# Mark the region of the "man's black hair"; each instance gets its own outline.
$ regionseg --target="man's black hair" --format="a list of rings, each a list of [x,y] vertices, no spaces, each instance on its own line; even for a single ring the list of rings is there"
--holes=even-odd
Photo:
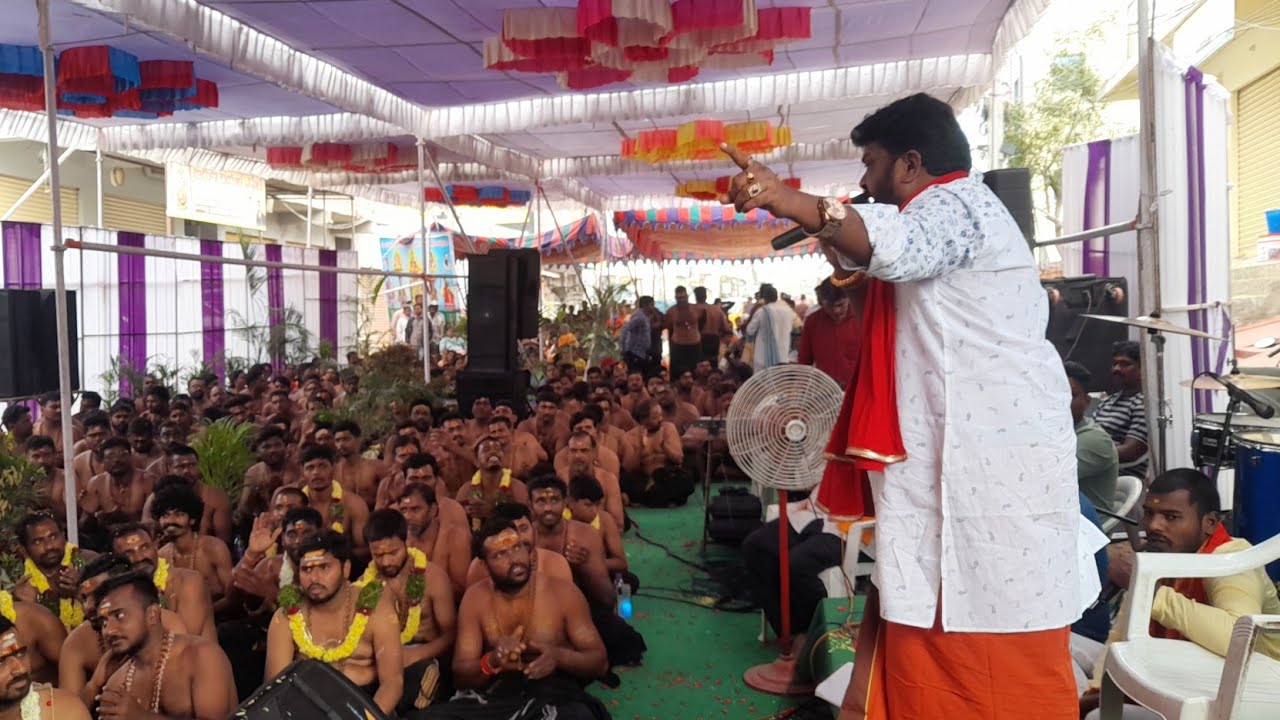
[[[548,390],[542,390],[536,394],[536,402],[540,404],[545,402],[554,404],[558,406],[562,400],[554,391]]]
[[[598,502],[602,502],[604,497],[603,490],[598,480],[589,474],[580,473],[573,476],[568,485],[569,498]]]
[[[451,411],[442,415],[439,419],[439,425],[443,428],[444,423],[455,420],[460,421],[464,421],[463,415],[455,411]]]
[[[37,435],[30,436],[25,443],[25,450],[28,452],[38,449],[43,448],[52,450],[56,450],[56,445],[53,438],[45,435]]]
[[[104,454],[107,450],[118,447],[124,449],[129,452],[132,452],[132,447],[127,439],[117,436],[113,436],[105,439],[101,444],[99,450],[100,454]]]
[[[194,529],[198,531],[204,512],[204,503],[199,493],[186,479],[175,476],[166,476],[157,483],[158,488],[154,493],[151,509],[152,519],[158,521],[167,513],[173,511],[184,513],[194,522]],[[163,487],[159,487],[160,483],[164,483]]]
[[[79,571],[78,578],[80,582],[103,574],[112,575],[117,575],[133,571],[133,566],[125,557],[111,552],[107,552],[99,555],[86,563]]]
[[[116,540],[139,533],[145,534],[150,539],[154,539],[153,533],[148,526],[138,522],[128,522],[111,526],[109,529],[109,540],[113,547]]]
[[[310,507],[305,506],[288,509],[281,521],[281,528],[286,528],[298,522],[303,522],[312,526],[318,529],[323,529],[324,525],[324,518],[318,511]]]
[[[148,419],[144,417],[137,417],[130,421],[127,430],[127,434],[132,435],[144,435],[150,437],[155,435],[155,428],[152,422]]]
[[[193,448],[183,443],[176,443],[168,449],[166,454],[171,457],[177,457],[190,456],[198,458],[199,457],[198,452]]]
[[[86,431],[91,427],[103,427],[109,430],[110,426],[110,419],[108,413],[98,410],[88,412],[81,421],[82,425]]]
[[[340,562],[347,562],[351,560],[352,546],[350,541],[345,534],[329,529],[322,529],[314,535],[309,536],[300,543],[297,549],[297,556],[301,558],[312,552],[322,551],[332,555]]]
[[[255,450],[259,447],[266,441],[273,438],[277,438],[286,443],[286,434],[284,430],[278,426],[273,425],[269,425],[260,429],[257,433],[253,443],[253,446]]]
[[[358,423],[352,420],[342,420],[334,424],[333,429],[334,434],[345,432],[356,438],[360,438],[363,433]]]
[[[562,497],[567,497],[567,486],[559,477],[552,473],[538,476],[533,478],[528,485],[528,492],[532,495],[535,491],[549,489],[558,491]]]
[[[99,393],[92,391],[83,391],[80,395],[80,399],[82,403],[87,400],[91,402],[95,402],[100,406],[102,401],[102,397]]]
[[[439,474],[440,470],[438,461],[434,456],[428,453],[416,453],[408,457],[404,464],[404,470],[418,469],[423,467],[430,466],[435,474]]]
[[[507,522],[512,523],[520,519],[532,519],[532,513],[529,507],[523,503],[505,502],[495,505],[491,514],[491,518],[503,520]]]
[[[5,409],[0,417],[0,421],[7,427],[19,422],[24,415],[29,416],[31,411],[25,406],[18,404],[12,404],[5,408]]]
[[[56,517],[48,511],[43,510],[28,514],[20,519],[15,529],[16,536],[20,544],[24,547],[29,542],[31,529],[35,526],[44,522],[51,522],[61,530],[61,525]]]
[[[162,385],[155,385],[146,392],[146,396],[153,396],[157,398],[162,402],[167,403],[171,400],[171,395],[169,389]]]
[[[1216,485],[1202,472],[1188,467],[1169,470],[1155,478],[1147,491],[1148,495],[1168,494],[1182,490],[1188,491],[1190,503],[1197,508],[1200,516],[1221,511],[1221,501]]]
[[[409,482],[405,486],[398,499],[402,500],[412,495],[416,495],[428,505],[434,505],[438,503],[437,495],[434,489],[425,483],[419,482]]]
[[[144,608],[159,604],[160,594],[155,585],[151,574],[144,571],[135,570],[117,575],[110,575],[94,592],[95,601],[100,604],[111,593],[118,589],[127,587],[132,589],[140,599]]]
[[[327,445],[311,444],[303,448],[299,457],[299,464],[304,465],[313,460],[323,459],[332,464],[335,462],[335,450]]]
[[[937,177],[958,171],[968,171],[973,167],[969,142],[959,124],[952,108],[944,102],[924,93],[918,93],[893,102],[873,112],[853,129],[850,136],[855,146],[864,148],[875,143],[894,156],[900,156],[913,149],[920,154],[923,167],[929,175]]]
[[[1127,357],[1135,362],[1140,362],[1141,352],[1139,343],[1135,341],[1120,341],[1113,344],[1112,349],[1112,357],[1119,356],[1123,356]]]
[[[56,402],[60,401],[61,396],[59,391],[50,391],[43,393],[39,396],[38,401],[41,406],[44,406],[52,402]]]
[[[1087,388],[1092,381],[1092,373],[1081,363],[1074,361],[1066,361],[1064,364],[1065,373],[1069,379],[1074,380],[1082,387]]]
[[[378,541],[396,538],[405,541],[408,536],[408,527],[404,516],[397,510],[390,508],[383,508],[370,513],[364,527],[363,534],[366,546]]]

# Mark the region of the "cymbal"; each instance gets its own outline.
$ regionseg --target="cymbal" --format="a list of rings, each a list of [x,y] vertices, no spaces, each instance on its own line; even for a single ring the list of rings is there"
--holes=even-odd
[[[1092,314],[1083,314],[1082,317],[1127,325],[1155,331],[1189,336],[1215,340],[1221,340],[1221,338],[1202,331],[1186,328],[1169,322],[1163,319],[1149,316],[1141,316],[1130,318],[1116,316]]]
[[[1280,389],[1280,377],[1263,375],[1256,375],[1242,373],[1222,376],[1227,380],[1240,389],[1248,391],[1257,390]],[[1211,377],[1202,376],[1192,380],[1188,380],[1181,383],[1182,387],[1193,388],[1199,390],[1212,390],[1225,391],[1226,387]]]

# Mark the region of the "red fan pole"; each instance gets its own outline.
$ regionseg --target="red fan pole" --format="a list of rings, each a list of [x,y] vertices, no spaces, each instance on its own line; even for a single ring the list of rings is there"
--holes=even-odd
[[[744,672],[743,679],[747,685],[762,692],[779,695],[804,695],[813,693],[813,686],[796,680],[796,660],[792,653],[792,644],[789,549],[789,521],[787,513],[787,490],[779,489],[778,494],[780,609],[781,613],[780,652],[778,658],[772,662],[750,668]]]

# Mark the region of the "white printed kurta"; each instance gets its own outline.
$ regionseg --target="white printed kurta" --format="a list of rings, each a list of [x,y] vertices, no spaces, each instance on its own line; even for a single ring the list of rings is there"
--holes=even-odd
[[[889,205],[856,205],[874,249],[868,273],[895,284],[897,397],[902,435],[908,459],[872,476],[877,522],[875,579],[885,620],[915,627],[933,627],[940,596],[942,626],[946,631],[1019,632],[1061,628],[1075,621],[1093,596],[1085,601],[1076,542],[1080,519],[1076,478],[1075,437],[1062,361],[1046,338],[1047,300],[1026,241],[1002,202],[974,174],[925,189],[901,211]]]

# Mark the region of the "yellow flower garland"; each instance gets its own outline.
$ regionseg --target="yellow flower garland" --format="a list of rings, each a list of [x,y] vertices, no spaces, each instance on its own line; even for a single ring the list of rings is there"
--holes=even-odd
[[[376,579],[376,565],[371,561],[361,577],[354,581],[353,585],[358,588],[362,588],[372,582]]]
[[[59,618],[65,627],[70,630],[80,625],[84,619],[83,609],[71,598],[60,598],[59,603]],[[41,595],[50,591],[50,584],[47,578],[31,559],[27,558],[24,563],[24,573],[30,585]],[[63,559],[60,563],[62,567],[71,567],[76,546],[68,542],[65,547]]]
[[[371,615],[380,597],[382,589],[380,583],[372,583],[360,589],[355,615],[347,634],[342,642],[336,648],[326,649],[316,644],[312,638],[299,604],[295,602],[287,607],[286,611],[293,641],[299,652],[306,657],[330,664],[346,659],[354,652],[368,624]]]
[[[160,594],[166,593],[170,567],[168,561],[160,557],[157,561],[156,569],[153,575],[153,583]]]
[[[600,530],[600,523],[599,514],[591,521],[590,525],[593,529]],[[562,513],[562,517],[566,520],[573,520],[573,513],[567,508],[565,508]]]
[[[504,469],[502,477],[499,484],[499,489],[509,489],[512,483],[512,473],[510,469]],[[470,485],[477,486],[481,485],[482,480],[480,471],[477,471],[473,476]]]
[[[332,483],[332,503],[330,507],[330,515],[335,518],[331,525],[331,529],[339,533],[344,533],[344,525],[340,520],[343,515],[341,503],[343,496],[343,490],[341,484],[335,480]],[[306,497],[310,498],[310,485],[304,485],[302,489],[303,493]]]
[[[0,590],[0,615],[7,619],[11,623],[16,625],[17,621],[16,616],[16,612],[13,597],[9,592]]]
[[[421,618],[421,601],[425,591],[425,581],[424,577],[427,564],[427,559],[424,553],[416,548],[408,547],[408,553],[414,564],[410,577],[406,584],[406,601],[410,604],[405,624],[400,636],[402,645],[409,644],[416,636],[420,628]],[[416,575],[418,582],[414,583]]]

